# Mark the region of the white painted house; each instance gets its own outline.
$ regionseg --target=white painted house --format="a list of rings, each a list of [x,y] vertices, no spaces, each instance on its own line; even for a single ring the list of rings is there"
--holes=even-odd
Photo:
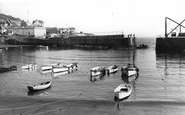
[[[23,27],[9,27],[8,30],[10,32],[13,34],[23,35],[27,36],[40,37],[44,37],[46,34],[46,28],[42,27],[36,27],[30,26],[27,26]]]

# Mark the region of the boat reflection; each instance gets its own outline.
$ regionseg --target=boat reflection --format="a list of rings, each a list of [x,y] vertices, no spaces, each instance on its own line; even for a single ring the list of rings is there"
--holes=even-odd
[[[46,93],[50,90],[51,90],[51,86],[48,88],[43,90],[33,91],[28,91],[27,95],[29,96],[42,95]]]
[[[161,80],[165,82],[167,79],[168,78],[170,80],[172,80],[172,78],[175,78],[173,77],[181,79],[181,75],[183,79],[185,74],[184,68],[185,68],[184,62],[185,60],[185,55],[183,54],[179,54],[175,53],[177,54],[169,53],[171,54],[167,53],[169,54],[165,53],[167,54],[157,54],[156,57],[156,66],[157,70],[160,74],[160,76],[162,76]],[[169,78],[167,77],[170,76]]]
[[[69,71],[63,71],[65,72],[53,73],[52,71],[52,74],[54,77],[55,78],[58,76],[69,74]]]
[[[44,74],[51,73],[53,71],[51,70],[46,70],[42,71],[41,69],[41,73]]]
[[[99,81],[105,79],[105,75],[104,74],[102,75],[90,76],[90,81],[93,82]]]
[[[135,82],[138,78],[139,77],[139,73],[136,74],[131,76],[129,76],[122,74],[121,77],[124,82],[127,83]]]

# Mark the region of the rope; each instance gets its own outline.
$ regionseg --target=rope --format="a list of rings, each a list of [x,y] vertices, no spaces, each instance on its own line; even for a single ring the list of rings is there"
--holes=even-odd
[[[59,108],[52,109],[47,111],[35,113],[36,114],[28,114],[31,115],[37,115],[46,113],[51,112],[58,110],[60,110],[60,111],[64,108],[66,107],[57,107]],[[84,92],[86,91],[84,91],[77,96],[78,97]]]
[[[43,112],[36,113],[34,114],[28,114],[31,115],[37,115],[46,113],[51,112],[58,110],[62,111],[60,110],[64,108],[65,107],[61,108],[60,107],[55,109],[54,109]]]
[[[23,109],[36,107],[50,105],[51,104],[58,103],[62,101],[65,101],[61,99],[61,100],[53,102],[43,104],[32,106],[21,107],[11,108],[0,109],[0,111],[4,111],[16,109]],[[66,99],[66,100],[71,99],[77,97],[79,97],[82,93],[86,92],[84,91],[79,94]]]

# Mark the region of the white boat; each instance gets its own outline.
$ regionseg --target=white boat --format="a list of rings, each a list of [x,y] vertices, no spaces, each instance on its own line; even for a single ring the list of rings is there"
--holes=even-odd
[[[51,91],[51,87],[41,90],[39,90],[31,91],[29,90],[27,94],[29,96],[42,95],[47,94],[50,89]]]
[[[36,63],[32,63],[34,64],[30,64],[22,66],[22,69],[34,69],[38,66],[37,65]]]
[[[41,66],[41,70],[44,71],[52,70],[52,66],[46,66],[48,65],[44,66]]]
[[[78,66],[77,64],[79,63],[77,63],[76,62],[71,64],[65,65],[62,66],[65,67],[69,68],[69,70],[77,70]]]
[[[52,70],[53,67],[57,67],[61,65],[60,63],[55,63],[57,64],[52,64],[42,65],[41,68],[42,71],[47,71]]]
[[[123,100],[128,98],[131,94],[132,90],[132,86],[129,84],[123,84],[119,85],[116,89],[115,87],[114,94],[115,92],[115,98],[119,100]]]
[[[105,74],[105,67],[100,66],[96,66],[98,67],[95,67],[90,70],[91,76],[97,76]]]
[[[107,68],[107,73],[108,75],[114,73],[118,71],[118,67],[115,65],[113,65]]]
[[[121,68],[122,74],[123,75],[125,75],[129,77],[134,75],[138,74],[139,70],[138,68],[133,65],[129,64],[128,65]]]
[[[69,71],[69,68],[67,67],[53,67],[52,72],[54,73],[58,73],[62,72]]]
[[[49,88],[51,85],[51,81],[46,81],[48,82],[43,82],[36,85],[31,85],[27,86],[28,90],[33,91],[41,90]]]

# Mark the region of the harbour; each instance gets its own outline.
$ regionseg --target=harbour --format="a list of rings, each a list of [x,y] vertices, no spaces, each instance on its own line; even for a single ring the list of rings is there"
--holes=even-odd
[[[104,35],[98,36],[100,35],[92,36],[80,36],[64,38],[63,37],[45,38],[41,39],[28,37],[20,36],[2,36],[1,39],[3,39],[4,43],[11,45],[33,45],[54,46],[64,47],[75,48],[84,48],[99,49],[103,49],[128,48],[133,48],[135,45],[135,41],[136,37],[134,35],[130,35],[126,36],[122,34],[118,35]]]
[[[36,19],[31,23],[33,24],[27,23],[23,20],[15,18],[11,19],[13,18],[7,15],[1,14],[0,15],[0,44],[15,45],[32,45],[39,46],[37,45],[48,46],[53,46],[67,48],[65,47],[72,48],[76,48],[97,49],[110,49],[127,48],[131,48],[135,47],[136,43],[135,42],[136,37],[134,33],[129,34],[131,33],[126,34],[122,31],[112,32],[107,32],[103,34],[102,35],[100,31],[98,34],[84,32],[80,31],[80,32],[76,31],[75,27],[70,27],[66,28],[62,27],[45,27],[44,25],[44,21]]]
[[[0,89],[0,115],[76,115],[175,115],[185,115],[185,59],[185,28],[184,24],[185,20],[183,15],[184,8],[182,0],[166,1],[162,1],[158,2],[154,0],[148,1],[142,1],[133,0],[129,1],[97,0],[93,0],[87,1],[83,0],[77,1],[73,0],[67,1],[49,1],[29,2],[1,2],[0,5]]]
[[[17,65],[18,69],[15,71],[5,73],[1,73],[0,81],[1,81],[0,93],[1,98],[0,113],[4,114],[59,114],[64,113],[73,114],[74,111],[83,114],[87,112],[90,114],[126,114],[124,113],[133,114],[145,114],[145,111],[139,110],[135,113],[135,109],[143,109],[152,114],[167,114],[171,115],[175,113],[182,115],[184,112],[184,92],[185,94],[184,85],[184,66],[183,64],[184,60],[183,55],[171,55],[159,54],[155,52],[155,40],[153,39],[138,41],[137,42],[148,44],[149,48],[144,50],[122,49],[116,50],[112,49],[108,50],[93,50],[53,48],[46,49],[45,47],[36,47],[32,46],[19,48],[21,47],[3,49],[0,54],[1,58],[0,64],[4,66]],[[118,111],[115,106],[114,95],[113,90],[120,84],[124,82],[121,77],[121,68],[129,63],[134,63],[139,69],[139,76],[136,81],[133,78],[131,83],[133,88],[131,95],[127,100],[120,102],[120,110]],[[40,73],[40,66],[46,64],[59,63],[57,62],[62,62],[62,64],[68,64],[74,62],[78,62],[78,69],[66,74],[61,74],[52,80],[52,87],[43,91],[33,92],[28,91],[27,86],[31,84],[36,84],[45,81],[51,80],[52,78],[50,73]],[[118,70],[115,74],[105,75],[102,79],[91,82],[90,78],[90,69],[99,65],[107,67],[114,64],[118,66]],[[24,71],[22,70],[22,66],[30,63],[37,63],[37,69]],[[79,109],[83,106],[83,110]],[[135,55],[133,58],[133,52]],[[43,104],[47,104],[44,107]],[[10,100],[12,101],[5,101]]]

